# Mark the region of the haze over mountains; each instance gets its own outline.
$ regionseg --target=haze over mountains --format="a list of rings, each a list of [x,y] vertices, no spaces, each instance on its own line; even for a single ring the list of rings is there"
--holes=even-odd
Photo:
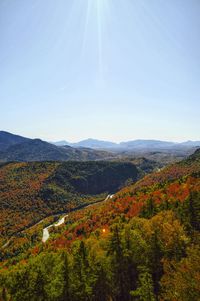
[[[155,140],[150,140],[140,139],[117,143],[109,141],[106,141],[89,138],[90,139],[83,140],[76,143],[71,143],[64,140],[56,142],[53,143],[58,146],[68,145],[72,147],[85,147],[97,149],[161,149],[172,148],[191,147],[196,147],[200,146],[200,141],[193,141],[179,142],[181,143],[175,142]]]
[[[105,160],[115,158],[119,155],[120,156],[144,154],[151,152],[157,152],[181,155],[182,158],[189,153],[193,153],[194,149],[200,146],[200,141],[190,141],[179,143],[154,140],[135,140],[126,142],[116,143],[108,141],[104,141],[93,139],[89,139],[74,143],[70,143],[66,141],[63,141],[52,143],[47,142],[40,139],[32,139],[9,133],[4,131],[0,131],[0,162],[17,161],[63,161],[74,160],[78,161],[97,160]]]
[[[0,162],[17,161],[63,161],[74,160],[79,161],[96,160],[100,160],[112,157],[112,154],[108,152],[86,148],[78,149],[68,146],[61,146],[59,147],[50,143],[43,141],[40,139],[32,139],[26,138],[6,132],[0,131]]]

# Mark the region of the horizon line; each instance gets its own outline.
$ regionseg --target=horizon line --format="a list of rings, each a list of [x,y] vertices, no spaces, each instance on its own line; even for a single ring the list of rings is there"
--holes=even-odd
[[[0,132],[3,132],[8,133],[14,135],[20,136],[25,138],[34,139],[40,139],[49,143],[56,143],[64,141],[71,144],[75,144],[84,141],[91,140],[95,140],[105,142],[110,142],[116,144],[124,143],[134,141],[158,141],[172,143],[176,144],[188,142],[196,142],[200,141],[200,139],[198,140],[189,139],[185,140],[178,141],[176,140],[162,140],[162,138],[131,138],[127,140],[119,140],[118,142],[114,140],[109,139],[109,140],[101,138],[93,138],[89,137],[84,139],[84,138],[74,141],[69,141],[69,140],[64,138],[62,139],[49,139],[43,138],[39,136],[34,137],[32,136],[25,136],[27,135],[13,133],[7,130],[0,130]]]

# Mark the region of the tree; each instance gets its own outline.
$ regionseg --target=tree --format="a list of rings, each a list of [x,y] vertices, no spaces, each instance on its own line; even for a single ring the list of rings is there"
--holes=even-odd
[[[70,271],[68,255],[66,252],[63,252],[61,256],[62,258],[62,263],[61,272],[63,280],[63,291],[62,295],[61,300],[66,301],[66,300],[70,300],[70,277],[69,275]]]
[[[115,224],[112,229],[112,235],[110,239],[110,242],[108,254],[111,256],[113,275],[114,285],[113,289],[114,293],[116,296],[116,300],[126,300],[124,297],[126,293],[125,290],[124,272],[125,273],[124,267],[123,248],[122,244],[122,240],[118,224]]]
[[[152,278],[152,276],[149,270],[145,267],[140,267],[140,271],[138,285],[137,289],[135,291],[131,291],[130,294],[133,297],[137,297],[133,299],[135,300],[146,301],[156,301],[155,296],[153,292],[154,290]]]
[[[91,300],[93,289],[92,291],[91,278],[90,269],[88,261],[88,256],[86,247],[84,241],[79,242],[78,240],[73,246],[73,262],[72,267],[73,271],[72,276],[72,292],[74,299],[75,300],[79,301],[84,301]]]
[[[3,301],[7,301],[8,300],[7,295],[7,293],[5,287],[3,287],[1,296],[2,300]]]
[[[200,231],[200,192],[195,191],[190,194],[188,202],[189,202],[189,215],[190,223],[193,229],[199,231]]]
[[[164,262],[164,274],[161,280],[161,286],[162,290],[161,299],[166,301],[171,300],[180,301],[178,300],[185,301],[198,301],[200,296],[200,268],[199,264],[200,260],[200,250],[199,246],[191,246],[187,251],[187,256],[179,262],[166,260]]]

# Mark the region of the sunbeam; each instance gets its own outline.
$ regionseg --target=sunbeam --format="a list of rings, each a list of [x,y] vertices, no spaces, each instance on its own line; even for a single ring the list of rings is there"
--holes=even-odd
[[[102,45],[102,17],[103,19],[102,10],[102,5],[103,1],[101,0],[96,0],[97,19],[98,36],[98,58],[99,70],[100,74],[102,74],[103,62],[103,55],[102,50],[103,52]]]
[[[95,40],[96,45],[92,45],[97,49],[97,57],[98,61],[97,64],[98,68],[98,72],[102,75],[103,71],[103,46],[104,48],[103,41],[103,27],[105,27],[105,23],[106,15],[108,11],[108,1],[102,0],[88,0],[86,1],[85,10],[85,19],[83,36],[82,49],[82,56],[83,58],[87,50],[87,44],[89,40],[91,37],[90,35],[92,31],[94,31],[97,38],[93,40],[93,44]],[[96,28],[93,27],[96,26]]]
[[[86,47],[87,34],[89,22],[91,7],[91,1],[93,0],[87,0],[86,9],[86,14],[85,23],[83,36],[82,51],[82,56],[83,56],[86,49]]]

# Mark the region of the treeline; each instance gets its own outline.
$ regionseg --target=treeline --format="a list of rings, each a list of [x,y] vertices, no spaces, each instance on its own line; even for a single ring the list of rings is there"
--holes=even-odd
[[[145,301],[164,300],[198,301],[200,294],[200,268],[198,264],[200,260],[199,233],[191,224],[192,231],[188,233],[172,211],[164,211],[148,219],[136,217],[129,220],[124,215],[116,218],[110,228],[98,228],[88,238],[77,240],[67,249],[63,248],[56,251],[43,250],[43,245],[36,251],[37,256],[33,256],[28,260],[24,259],[19,264],[0,270],[1,300],[26,301],[82,301],[106,301],[110,300],[118,301],[141,300]]]

